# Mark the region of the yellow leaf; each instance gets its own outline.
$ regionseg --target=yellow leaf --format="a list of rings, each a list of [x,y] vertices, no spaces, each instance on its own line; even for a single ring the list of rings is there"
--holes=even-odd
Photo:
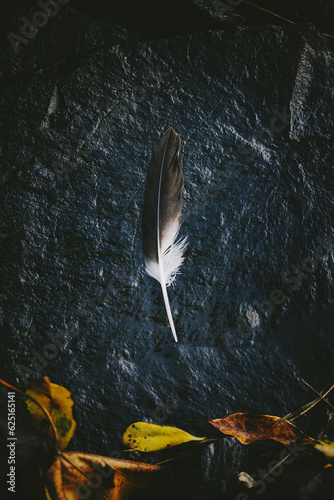
[[[150,452],[159,450],[174,446],[191,441],[202,441],[207,438],[196,437],[182,430],[174,427],[158,425],[145,422],[137,422],[130,425],[123,434],[123,441],[125,445],[143,452]]]
[[[73,401],[70,392],[63,387],[53,383],[45,376],[43,382],[32,383],[25,393],[35,398],[50,414],[57,430],[58,434],[58,448],[63,451],[72,437],[76,428],[76,424],[72,414]],[[26,401],[28,409],[30,412],[34,426],[44,433],[53,438],[53,435],[50,424],[42,410],[31,400],[27,397]]]
[[[114,500],[125,500],[131,497],[134,491],[143,489],[149,486],[156,473],[161,471],[161,467],[144,463],[105,457],[86,453],[74,452],[58,453],[56,460],[51,467],[45,474],[46,486],[50,500],[77,500],[81,498],[86,498],[90,500],[99,500],[103,499]]]
[[[327,439],[322,439],[324,440],[319,440],[313,443],[314,447],[319,451],[329,458],[334,458],[334,442]]]

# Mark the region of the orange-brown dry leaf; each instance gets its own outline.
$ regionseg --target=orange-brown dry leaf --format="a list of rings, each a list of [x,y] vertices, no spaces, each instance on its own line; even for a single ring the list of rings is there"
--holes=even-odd
[[[65,388],[51,382],[46,376],[43,381],[30,384],[26,392],[28,395],[32,396],[50,413],[58,433],[58,446],[60,450],[64,450],[70,440],[73,436],[76,427],[76,423],[72,414],[73,401],[70,392]],[[50,424],[42,410],[31,400],[27,398],[26,402],[31,415],[34,426],[46,434],[53,436],[51,429]]]
[[[89,498],[89,500],[99,500],[103,499],[114,500],[127,500],[133,492],[148,486],[153,477],[162,469],[158,466],[125,460],[105,457],[86,453],[74,452],[64,452],[58,454],[57,458],[49,470],[45,473],[46,486],[49,496],[53,500],[78,500],[78,498]]]
[[[209,423],[225,434],[236,437],[241,443],[246,445],[258,440],[269,439],[288,445],[293,443],[298,439],[300,444],[311,444],[314,440],[304,434],[288,420],[284,420],[279,417],[267,415],[249,415],[245,413],[234,413],[225,418],[221,419],[210,420]]]

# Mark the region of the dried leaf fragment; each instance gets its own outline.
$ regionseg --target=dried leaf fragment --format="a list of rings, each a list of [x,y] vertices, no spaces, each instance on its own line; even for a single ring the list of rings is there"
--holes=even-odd
[[[240,482],[244,483],[247,488],[252,488],[256,483],[252,476],[251,476],[247,473],[242,471],[238,474],[238,478]]]

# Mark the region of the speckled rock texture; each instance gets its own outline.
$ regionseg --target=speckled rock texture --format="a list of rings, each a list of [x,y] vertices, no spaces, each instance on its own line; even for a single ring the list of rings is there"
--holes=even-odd
[[[332,377],[334,357],[333,254],[334,250],[333,105],[334,56],[325,38],[312,25],[254,26],[236,17],[224,27],[151,40],[67,4],[16,51],[5,35],[0,72],[0,136],[1,156],[0,265],[1,377],[24,388],[31,379],[45,375],[72,390],[78,427],[70,448],[104,454],[121,447],[121,434],[132,421],[147,420],[177,426],[201,436],[212,432],[206,421],[240,411],[282,415],[315,397],[300,379],[320,390]],[[183,222],[180,234],[190,239],[182,271],[169,293],[179,344],[174,344],[158,284],[144,273],[141,236],[141,220],[147,171],[152,150],[162,133],[171,125],[182,140],[180,158],[185,180]],[[202,487],[185,498],[218,498],[229,490],[227,478],[239,471],[243,456],[226,463],[239,445],[224,443],[207,448],[201,461]],[[6,29],[18,34],[19,20],[25,14],[30,20],[37,8],[18,5],[6,19]]]

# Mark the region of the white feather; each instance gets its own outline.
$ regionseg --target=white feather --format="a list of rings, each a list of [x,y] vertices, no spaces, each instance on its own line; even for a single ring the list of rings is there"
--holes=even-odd
[[[143,233],[145,266],[148,274],[159,282],[161,286],[167,314],[175,341],[178,341],[168,298],[167,289],[174,281],[184,260],[184,254],[187,244],[187,237],[177,240],[181,222],[180,218],[183,202],[182,195],[183,177],[178,158],[178,154],[180,147],[180,138],[171,127],[162,137],[153,153],[147,181],[143,221]]]

